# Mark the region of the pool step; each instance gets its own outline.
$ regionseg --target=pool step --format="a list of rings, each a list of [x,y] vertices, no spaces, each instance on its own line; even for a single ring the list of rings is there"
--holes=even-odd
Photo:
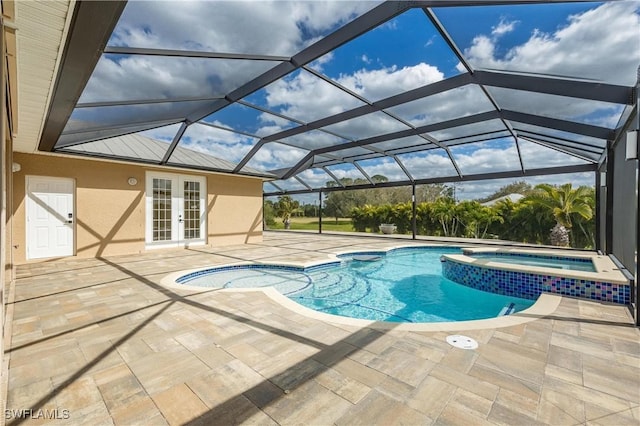
[[[367,262],[371,262],[379,260],[383,257],[379,255],[353,255],[352,260],[356,261]]]

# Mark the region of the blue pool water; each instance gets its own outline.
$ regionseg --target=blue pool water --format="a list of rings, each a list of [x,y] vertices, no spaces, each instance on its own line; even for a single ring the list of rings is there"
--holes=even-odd
[[[273,286],[280,292],[300,304],[315,310],[336,315],[370,320],[396,322],[435,322],[483,319],[499,316],[508,306],[514,312],[528,308],[534,301],[489,293],[464,286],[442,277],[440,259],[441,254],[462,253],[458,248],[413,248],[393,250],[375,260],[371,253],[344,257],[341,263],[304,270],[282,267],[257,266],[232,268],[202,274],[194,278],[187,276],[177,281],[187,285],[214,288],[251,288]]]
[[[546,267],[558,269],[565,269],[592,272],[596,272],[593,262],[589,259],[580,259],[557,257],[548,257],[518,254],[496,253],[487,254],[481,253],[476,253],[469,255],[472,257],[498,262],[504,263]]]

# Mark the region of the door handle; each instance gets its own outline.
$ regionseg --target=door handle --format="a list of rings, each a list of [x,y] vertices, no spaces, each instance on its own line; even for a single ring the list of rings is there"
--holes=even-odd
[[[66,223],[71,224],[73,223],[73,213],[68,213],[68,218],[66,222]]]
[[[179,215],[178,220],[179,223],[183,223],[183,220],[182,215]]]

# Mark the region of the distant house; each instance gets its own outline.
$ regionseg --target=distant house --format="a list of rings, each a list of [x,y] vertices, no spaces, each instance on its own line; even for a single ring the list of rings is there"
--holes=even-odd
[[[481,204],[484,206],[492,206],[499,202],[500,201],[505,200],[509,200],[514,203],[518,202],[521,199],[525,197],[521,194],[517,193],[513,193],[511,194],[505,195]]]

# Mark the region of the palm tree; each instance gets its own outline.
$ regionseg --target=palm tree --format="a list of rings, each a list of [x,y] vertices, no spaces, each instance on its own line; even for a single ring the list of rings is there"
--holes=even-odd
[[[445,236],[456,236],[459,222],[458,222],[456,214],[456,204],[454,200],[449,198],[439,197],[431,206],[431,212],[441,225],[443,234]]]
[[[497,209],[482,205],[476,201],[461,201],[456,207],[456,214],[457,220],[465,227],[465,236],[473,238],[485,238],[488,229],[491,224],[495,222],[503,222],[504,220],[498,213]]]
[[[278,197],[278,201],[274,204],[274,208],[278,216],[282,217],[283,222],[285,229],[290,229],[290,219],[292,214],[295,210],[299,208],[299,203],[297,200],[293,200],[290,195],[286,195]]]
[[[588,221],[594,215],[588,198],[593,195],[589,187],[583,186],[576,189],[572,189],[572,184],[568,183],[558,187],[547,184],[541,184],[537,185],[532,193],[526,199],[534,204],[540,205],[548,209],[555,219],[556,223],[551,232],[551,244],[561,246],[569,246],[569,237],[572,226],[572,218],[582,217]]]

